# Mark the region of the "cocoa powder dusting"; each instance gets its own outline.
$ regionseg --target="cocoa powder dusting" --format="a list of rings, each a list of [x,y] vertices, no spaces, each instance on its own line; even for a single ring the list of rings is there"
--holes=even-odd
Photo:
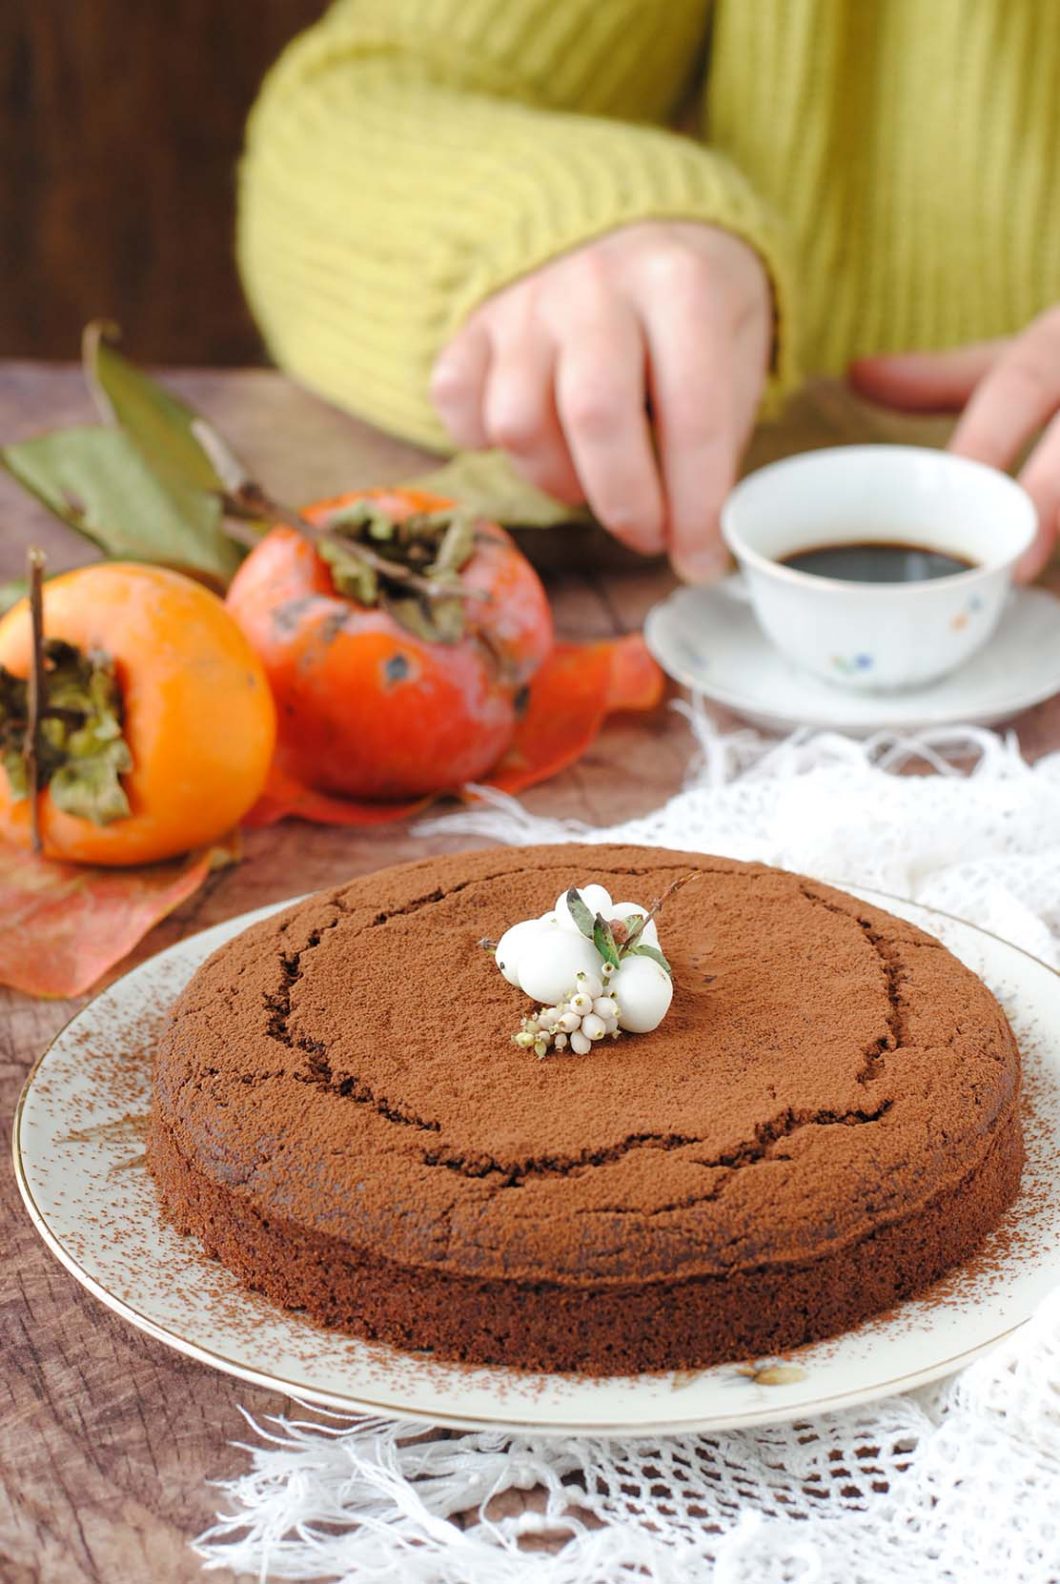
[[[694,1368],[726,1358],[774,1354],[842,1329],[921,1289],[978,1246],[1015,1194],[1021,1165],[1018,1050],[993,995],[930,935],[828,887],[760,865],[622,846],[560,847],[457,854],[364,877],[251,928],[210,958],[180,997],[159,1047],[148,1153],[167,1214],[252,1286],[331,1325],[448,1357],[601,1373],[642,1368]],[[547,909],[566,886],[600,880],[617,900],[649,901],[679,876],[692,876],[667,902],[665,934],[675,982],[673,1009],[657,1031],[539,1062],[509,1038],[529,1006],[477,943]]]

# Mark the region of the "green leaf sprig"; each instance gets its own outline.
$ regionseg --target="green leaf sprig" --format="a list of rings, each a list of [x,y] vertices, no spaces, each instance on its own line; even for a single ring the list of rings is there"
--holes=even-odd
[[[673,882],[646,913],[630,915],[627,919],[607,919],[599,912],[594,914],[574,886],[566,894],[567,906],[580,932],[592,942],[604,962],[617,969],[625,957],[648,956],[672,976],[671,966],[662,951],[641,939],[647,926],[658,914],[668,897],[692,876],[684,876]]]
[[[196,413],[117,351],[117,329],[99,321],[86,328],[82,349],[85,376],[103,421],[99,426],[80,426],[51,432],[0,448],[0,462],[15,479],[60,519],[112,557],[134,559],[191,570],[223,586],[238,567],[243,551],[223,527],[219,477],[193,433]]]

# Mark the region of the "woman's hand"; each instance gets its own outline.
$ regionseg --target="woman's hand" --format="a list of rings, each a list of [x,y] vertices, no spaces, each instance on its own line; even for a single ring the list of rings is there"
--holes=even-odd
[[[871,399],[907,411],[963,410],[950,442],[951,451],[1006,469],[1034,436],[1043,431],[1020,472],[1020,480],[1035,502],[1039,519],[1038,538],[1017,567],[1017,576],[1025,581],[1034,577],[1048,561],[1060,527],[1060,304],[1041,314],[1016,338],[974,344],[939,353],[916,353],[860,360],[850,369],[853,386]]]
[[[679,572],[696,582],[718,575],[726,562],[718,531],[718,514],[756,414],[773,343],[772,293],[764,267],[753,248],[722,230],[698,222],[643,222],[617,229],[535,271],[484,302],[440,355],[432,379],[432,399],[458,446],[468,449],[501,446],[527,480],[572,505],[587,500],[599,520],[622,541],[645,554],[668,550]]]

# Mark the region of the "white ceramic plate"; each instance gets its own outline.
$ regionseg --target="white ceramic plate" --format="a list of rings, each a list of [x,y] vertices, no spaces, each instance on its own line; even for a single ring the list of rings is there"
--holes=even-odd
[[[767,729],[785,731],[805,725],[862,736],[883,730],[909,731],[953,724],[988,725],[1008,719],[1060,691],[1060,599],[1041,589],[1014,589],[992,640],[962,667],[928,688],[892,693],[859,693],[826,683],[790,664],[763,634],[746,599],[738,576],[711,587],[680,589],[652,609],[645,622],[645,638],[656,659],[675,680]]]
[[[88,1290],[134,1325],[178,1351],[249,1381],[331,1407],[452,1425],[532,1428],[537,1432],[663,1433],[787,1420],[887,1395],[947,1374],[1028,1318],[1050,1288],[1060,1283],[1060,1174],[1055,1169],[1060,1131],[1060,976],[1019,950],[956,920],[867,892],[862,894],[929,928],[989,983],[1005,1005],[1023,1049],[1031,1102],[1026,1185],[1006,1226],[972,1265],[896,1313],[792,1356],[780,1378],[755,1379],[779,1361],[755,1360],[696,1372],[595,1380],[448,1365],[329,1333],[244,1291],[229,1273],[162,1222],[143,1159],[142,1131],[149,1098],[150,1047],[170,1003],[208,953],[272,908],[242,916],[179,943],[129,973],[95,999],[61,1032],[28,1079],[15,1118],[14,1153],[19,1185],[32,1219],[49,1248]]]

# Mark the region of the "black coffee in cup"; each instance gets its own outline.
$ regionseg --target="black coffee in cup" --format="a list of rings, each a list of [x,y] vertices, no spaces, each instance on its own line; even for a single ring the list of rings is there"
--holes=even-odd
[[[779,558],[779,564],[809,575],[849,582],[876,584],[899,584],[921,582],[954,575],[972,569],[977,563],[927,546],[881,541],[853,541],[802,549]]]

